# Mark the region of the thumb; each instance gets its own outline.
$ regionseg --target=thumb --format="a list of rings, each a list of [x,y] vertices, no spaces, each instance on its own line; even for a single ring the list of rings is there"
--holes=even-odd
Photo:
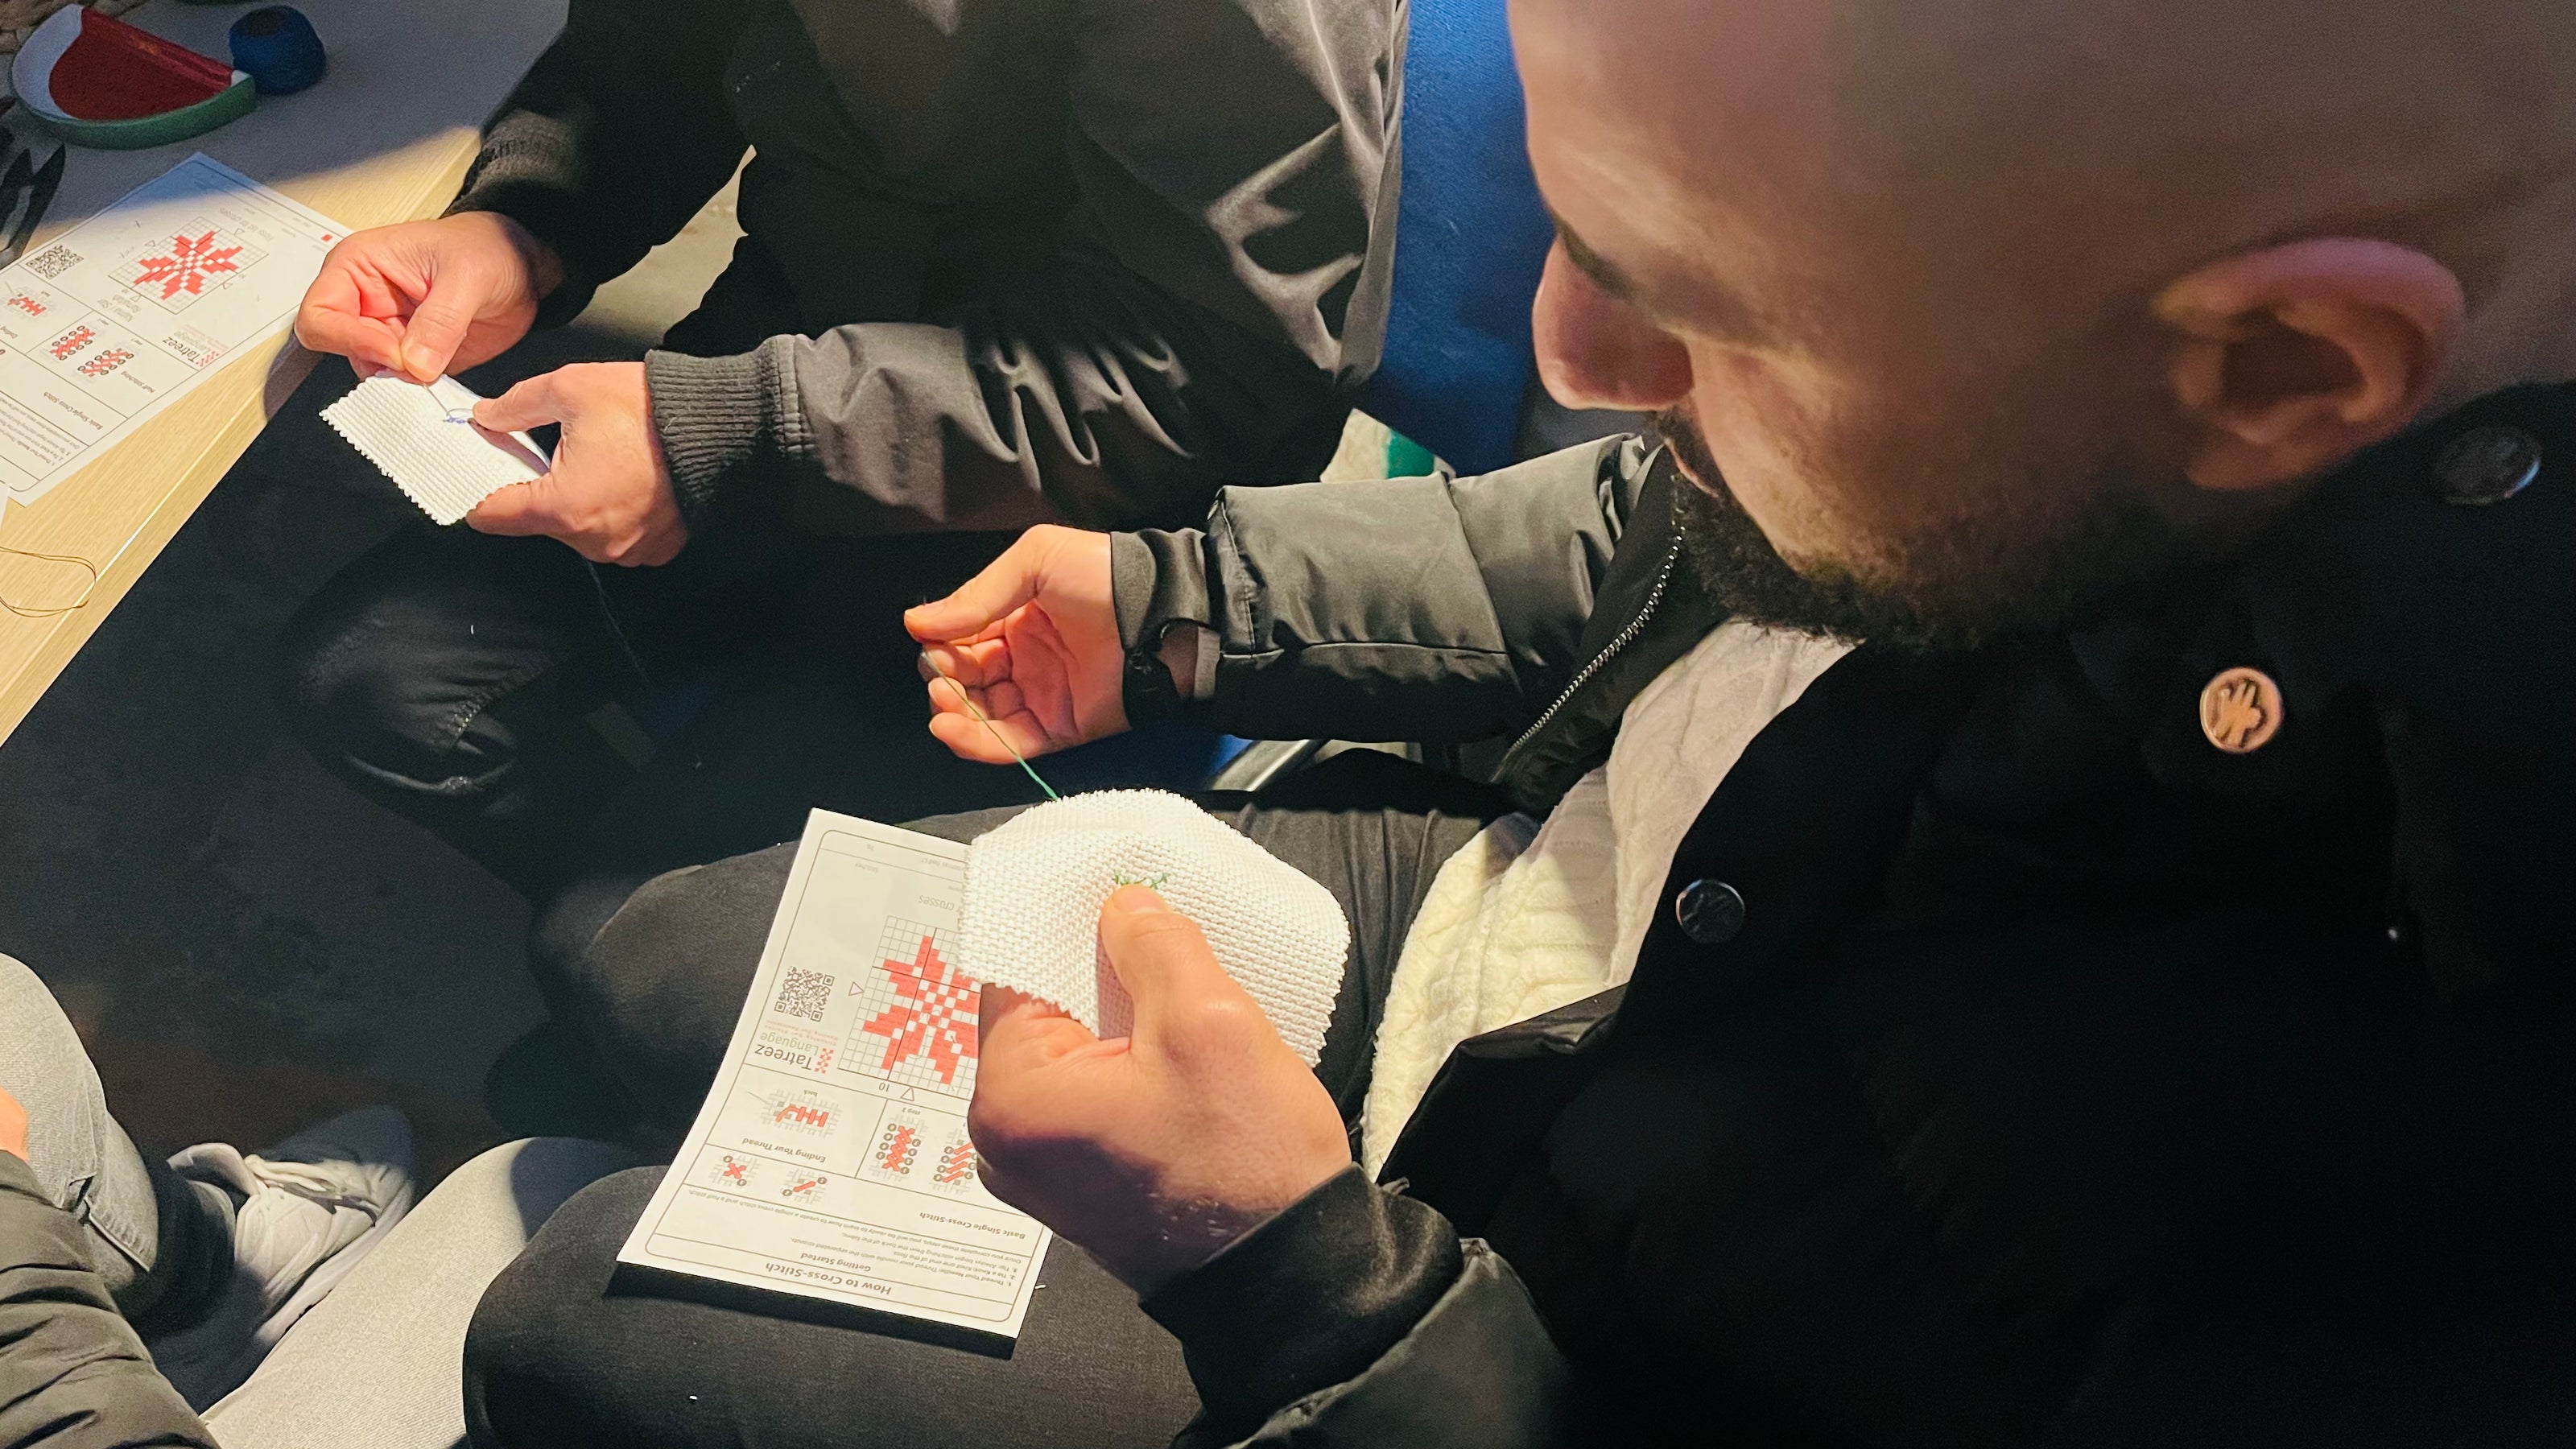
[[[551,473],[536,479],[506,486],[492,493],[467,514],[465,520],[475,531],[502,536],[525,536],[551,533],[557,522],[552,506]]]
[[[1259,1008],[1221,967],[1198,924],[1172,910],[1152,888],[1128,885],[1114,892],[1103,908],[1100,923],[1101,948],[1134,1003],[1136,1032],[1141,1037],[1155,1035],[1155,1027],[1185,1007],[1220,1003],[1241,1006],[1260,1020]]]
[[[555,374],[549,373],[520,382],[498,397],[479,401],[473,409],[473,419],[480,426],[501,433],[521,431],[551,423],[569,421],[566,409],[554,382]]]
[[[400,345],[401,369],[417,382],[429,383],[444,375],[465,338],[482,300],[470,277],[458,276],[435,280],[428,295],[416,307],[405,328]]]
[[[982,571],[945,598],[909,609],[904,614],[905,629],[918,641],[933,643],[961,640],[977,634],[1036,597],[1043,579],[1039,555],[1025,536]]]

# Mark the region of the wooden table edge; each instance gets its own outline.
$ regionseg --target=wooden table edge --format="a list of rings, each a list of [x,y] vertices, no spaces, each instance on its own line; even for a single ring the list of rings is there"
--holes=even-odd
[[[71,661],[309,373],[319,358],[295,344],[290,333],[245,353],[207,380],[206,389],[226,387],[235,373],[264,368],[264,383],[256,393],[242,398],[233,413],[184,465],[169,469],[170,483],[141,523],[109,557],[89,559],[99,566],[99,579],[82,606],[53,618],[45,638],[12,677],[0,680],[0,746],[6,742]],[[479,146],[475,130],[459,126],[442,138],[447,153],[436,167],[422,167],[420,183],[383,215],[355,220],[336,216],[346,226],[378,225],[436,214],[453,197]],[[116,467],[136,450],[153,448],[162,418],[156,418],[73,476],[31,509],[9,508],[0,519],[0,542],[16,548],[43,547],[25,540],[28,516],[75,490],[96,470]],[[40,622],[0,614],[0,624],[34,624]],[[204,394],[173,404],[183,409]]]

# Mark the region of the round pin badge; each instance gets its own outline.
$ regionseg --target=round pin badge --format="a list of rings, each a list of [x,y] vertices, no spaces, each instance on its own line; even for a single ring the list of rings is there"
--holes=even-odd
[[[2247,666],[2224,670],[2206,683],[2199,700],[2200,723],[2206,738],[2217,749],[2235,755],[2259,750],[2276,735],[2284,718],[2280,690],[2271,676]]]

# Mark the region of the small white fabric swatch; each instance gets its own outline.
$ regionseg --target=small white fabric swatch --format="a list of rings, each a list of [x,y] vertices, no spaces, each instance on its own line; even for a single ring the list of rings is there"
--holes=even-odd
[[[1123,884],[1146,884],[1202,929],[1220,963],[1257,1003],[1286,1043],[1311,1065],[1318,1059],[1345,966],[1351,933],[1340,905],[1325,888],[1181,796],[1161,791],[1120,789],[1079,795],[1032,808],[975,841],[969,848],[960,918],[960,960],[979,978],[1054,1003],[1104,1039],[1126,1035],[1133,1027],[1133,1005],[1098,945],[1098,917],[1106,901]]]
[[[379,372],[322,411],[319,415],[440,525],[455,524],[498,489],[542,476],[550,465],[546,454],[524,433],[497,434],[471,422],[471,409],[480,396],[449,377],[424,386],[389,372]]]

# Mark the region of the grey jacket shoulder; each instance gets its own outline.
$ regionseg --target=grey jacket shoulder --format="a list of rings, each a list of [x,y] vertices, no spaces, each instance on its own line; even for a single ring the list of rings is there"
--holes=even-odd
[[[83,1256],[78,1225],[44,1196],[27,1164],[12,1154],[0,1153],[0,1449],[216,1449],[216,1441],[159,1371]]]
[[[1173,622],[1213,628],[1222,645],[1207,717],[1230,732],[1254,736],[1457,742],[1487,739],[1527,726],[1578,670],[1600,593],[1633,530],[1668,515],[1669,484],[1655,450],[1639,438],[1588,444],[1483,476],[1223,490],[1202,529],[1119,535],[1112,547],[1122,636],[1130,648],[1150,647]]]
[[[1373,370],[1385,327],[1398,175],[1396,144],[1406,7],[1401,0],[1097,0],[1079,7],[1069,85],[1083,227],[1139,275],[1254,334],[1287,343],[1319,370],[1356,379]]]
[[[741,212],[760,287],[794,293],[748,337],[720,328],[647,359],[655,424],[685,512],[777,486],[797,523],[819,532],[1015,527],[1052,517],[1100,527],[1196,518],[1220,482],[1295,482],[1329,459],[1353,388],[1380,356],[1392,259],[1405,0],[797,0],[573,0],[569,27],[496,118],[460,206],[516,215],[564,257],[570,278],[542,315],[562,321],[603,281],[676,232],[747,152]],[[960,236],[1005,220],[1012,243],[999,249]],[[873,305],[842,307],[855,269]]]

